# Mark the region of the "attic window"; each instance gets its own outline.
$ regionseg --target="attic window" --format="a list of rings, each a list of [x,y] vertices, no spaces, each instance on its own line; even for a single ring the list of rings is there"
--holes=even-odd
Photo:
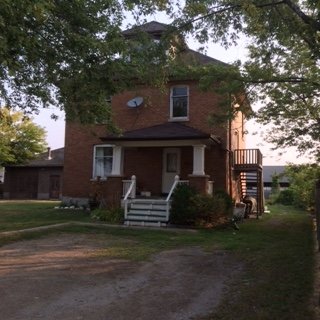
[[[189,104],[189,90],[188,86],[176,86],[171,88],[170,103],[170,119],[173,120],[183,121],[184,120],[188,120]]]

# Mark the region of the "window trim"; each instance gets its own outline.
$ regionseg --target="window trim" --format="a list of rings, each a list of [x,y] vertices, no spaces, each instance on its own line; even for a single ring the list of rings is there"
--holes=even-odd
[[[97,144],[99,145],[94,145],[93,156],[92,176],[92,180],[97,180],[98,176],[95,176],[96,166],[96,152],[97,148],[112,148],[112,165],[110,173],[102,177],[100,177],[102,181],[108,179],[106,178],[112,175],[113,166],[114,150],[114,145],[108,144]]]
[[[170,120],[173,121],[188,121],[189,119],[189,107],[190,91],[189,87],[190,86],[181,84],[182,85],[177,85],[171,86],[170,91]],[[186,116],[176,117],[173,116],[173,89],[176,88],[186,88],[187,90],[187,96],[186,94],[187,100],[187,114]]]

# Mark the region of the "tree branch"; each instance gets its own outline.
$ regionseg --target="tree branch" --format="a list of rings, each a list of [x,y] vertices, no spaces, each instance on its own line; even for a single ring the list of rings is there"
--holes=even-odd
[[[249,80],[242,79],[243,82],[247,83],[258,84],[277,83],[309,83],[315,86],[320,86],[320,83],[314,82],[310,82],[304,78],[271,78],[267,79],[256,79],[258,80],[252,79],[247,79]]]
[[[320,31],[320,22],[317,21],[313,19],[309,16],[304,13],[298,6],[290,0],[283,0],[283,4],[284,2],[296,15],[300,17],[303,22],[309,25],[315,29],[315,30]]]

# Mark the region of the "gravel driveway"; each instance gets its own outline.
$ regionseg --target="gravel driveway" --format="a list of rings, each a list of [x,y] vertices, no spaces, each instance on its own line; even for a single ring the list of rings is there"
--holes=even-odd
[[[241,264],[228,254],[222,251],[204,252],[201,248],[195,247],[166,251],[153,256],[149,261],[139,262],[98,257],[93,254],[106,246],[106,241],[92,235],[74,235],[62,234],[35,240],[17,242],[0,248],[0,292],[1,296],[0,309],[0,318],[6,320],[31,320],[39,319],[74,320],[78,319],[107,320],[163,320],[194,319],[209,313],[219,302],[228,281],[241,272]]]

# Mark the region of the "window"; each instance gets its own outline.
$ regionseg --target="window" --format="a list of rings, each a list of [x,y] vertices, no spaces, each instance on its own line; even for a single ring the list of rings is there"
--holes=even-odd
[[[187,120],[188,118],[189,98],[189,91],[187,86],[177,86],[171,88],[171,92],[170,113],[170,118],[172,119],[179,120]]]
[[[101,177],[102,179],[107,177],[107,176],[111,174],[112,170],[113,156],[113,147],[109,145],[101,145],[99,146],[95,146],[94,149],[94,153],[93,174],[93,178]]]

